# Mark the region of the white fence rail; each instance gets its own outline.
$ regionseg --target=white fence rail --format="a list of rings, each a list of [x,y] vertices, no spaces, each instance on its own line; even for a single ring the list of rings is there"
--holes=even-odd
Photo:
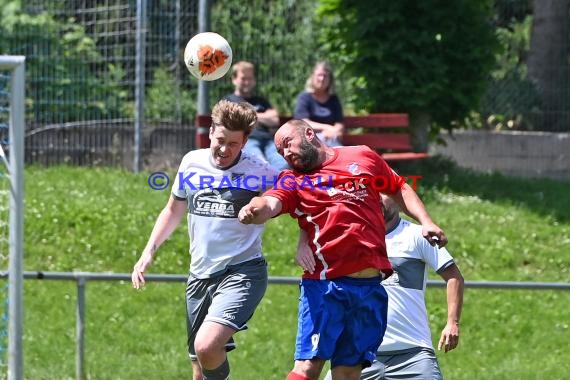
[[[85,289],[87,281],[131,281],[131,275],[126,273],[82,272],[55,272],[27,271],[23,273],[23,278],[27,280],[72,280],[77,282],[76,325],[76,379],[81,380],[85,379],[84,353],[85,351],[84,341],[85,329],[85,312],[86,304]],[[570,283],[554,282],[528,282],[506,281],[466,281],[464,285],[468,288],[520,289],[531,290],[570,290]],[[147,274],[144,279],[149,282],[185,282],[187,279],[187,275],[174,274]],[[295,285],[299,283],[299,278],[272,276],[269,279],[269,284]],[[433,287],[445,287],[445,282],[440,280],[428,280],[428,286]],[[0,272],[0,279],[8,279],[8,272]]]

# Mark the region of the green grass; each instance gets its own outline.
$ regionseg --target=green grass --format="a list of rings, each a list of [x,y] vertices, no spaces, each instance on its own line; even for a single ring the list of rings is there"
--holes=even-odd
[[[570,209],[569,182],[513,179],[495,175],[483,175],[459,169],[445,161],[434,159],[418,165],[399,166],[401,174],[423,174],[418,190],[434,218],[446,231],[450,239],[449,247],[467,280],[488,280],[570,282]],[[121,170],[62,167],[43,168],[33,167],[26,171],[25,270],[129,273],[145,244],[155,219],[168,198],[168,191],[153,191],[148,187],[146,174],[135,175]],[[565,379],[570,369],[567,358],[567,348],[570,337],[568,310],[570,291],[488,290],[467,288],[459,348],[447,354],[437,354],[446,379],[503,379],[510,377],[521,379]],[[173,379],[190,378],[190,366],[187,358],[183,284],[150,283],[141,291],[134,291],[128,282],[94,282],[87,282],[86,370],[89,379],[133,379],[142,378]],[[27,280],[25,284],[24,369],[26,379],[73,379],[75,375],[75,315],[76,287],[73,282]],[[291,368],[296,327],[297,286],[270,285],[267,294],[250,323],[248,331],[237,334],[238,349],[231,353],[232,380],[283,379]],[[286,216],[268,222],[264,238],[264,244],[271,276],[299,276],[300,272],[293,262],[297,231],[295,222]],[[160,250],[151,272],[184,274],[189,266],[187,230],[181,226]],[[445,319],[445,291],[439,287],[428,290],[430,320],[436,343]],[[0,262],[0,268],[7,268],[7,262]]]

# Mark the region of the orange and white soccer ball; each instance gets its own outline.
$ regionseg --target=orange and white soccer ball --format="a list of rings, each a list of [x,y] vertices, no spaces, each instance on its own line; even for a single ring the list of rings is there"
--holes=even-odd
[[[219,34],[211,32],[204,32],[196,35],[190,39],[186,46],[184,53],[184,62],[191,74],[199,80],[210,81],[216,80],[224,76],[230,68],[232,61],[232,50],[227,40]]]

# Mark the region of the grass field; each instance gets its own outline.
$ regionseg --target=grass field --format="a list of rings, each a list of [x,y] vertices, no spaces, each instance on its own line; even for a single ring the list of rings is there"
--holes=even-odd
[[[418,165],[399,167],[401,174],[423,174],[418,190],[435,219],[446,231],[450,239],[449,249],[456,259],[467,281],[482,280],[570,282],[570,207],[569,182],[513,179],[495,175],[475,174],[455,167],[446,161],[434,159]],[[25,269],[36,271],[79,271],[129,273],[147,239],[155,219],[168,198],[168,191],[152,191],[146,183],[148,173],[137,175],[114,169],[54,168],[28,168],[26,174]],[[459,348],[447,354],[437,354],[446,379],[566,379],[570,370],[568,356],[570,291],[485,290],[467,288]],[[149,283],[142,291],[134,291],[128,282],[87,282],[86,368],[88,379],[190,379],[190,367],[186,354],[186,337],[183,294],[184,284]],[[75,321],[76,287],[73,282],[28,280],[25,284],[24,371],[26,379],[72,379],[75,375]],[[232,380],[283,379],[291,367],[296,326],[297,286],[271,285],[247,332],[237,334],[238,349],[231,353]],[[272,276],[299,276],[300,271],[293,263],[297,226],[287,216],[268,222],[263,239]],[[151,272],[184,274],[188,268],[187,231],[182,225],[161,249]],[[445,321],[445,291],[439,287],[428,290],[428,308],[435,341]],[[7,268],[7,263],[0,263],[0,269]]]

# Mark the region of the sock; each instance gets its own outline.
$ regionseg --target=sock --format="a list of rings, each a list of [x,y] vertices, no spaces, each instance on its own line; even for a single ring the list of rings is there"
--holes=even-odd
[[[287,375],[286,380],[310,380],[310,378],[304,376],[293,372],[291,372]]]
[[[210,370],[202,368],[203,380],[225,380],[229,379],[230,368],[227,358],[218,368]]]

